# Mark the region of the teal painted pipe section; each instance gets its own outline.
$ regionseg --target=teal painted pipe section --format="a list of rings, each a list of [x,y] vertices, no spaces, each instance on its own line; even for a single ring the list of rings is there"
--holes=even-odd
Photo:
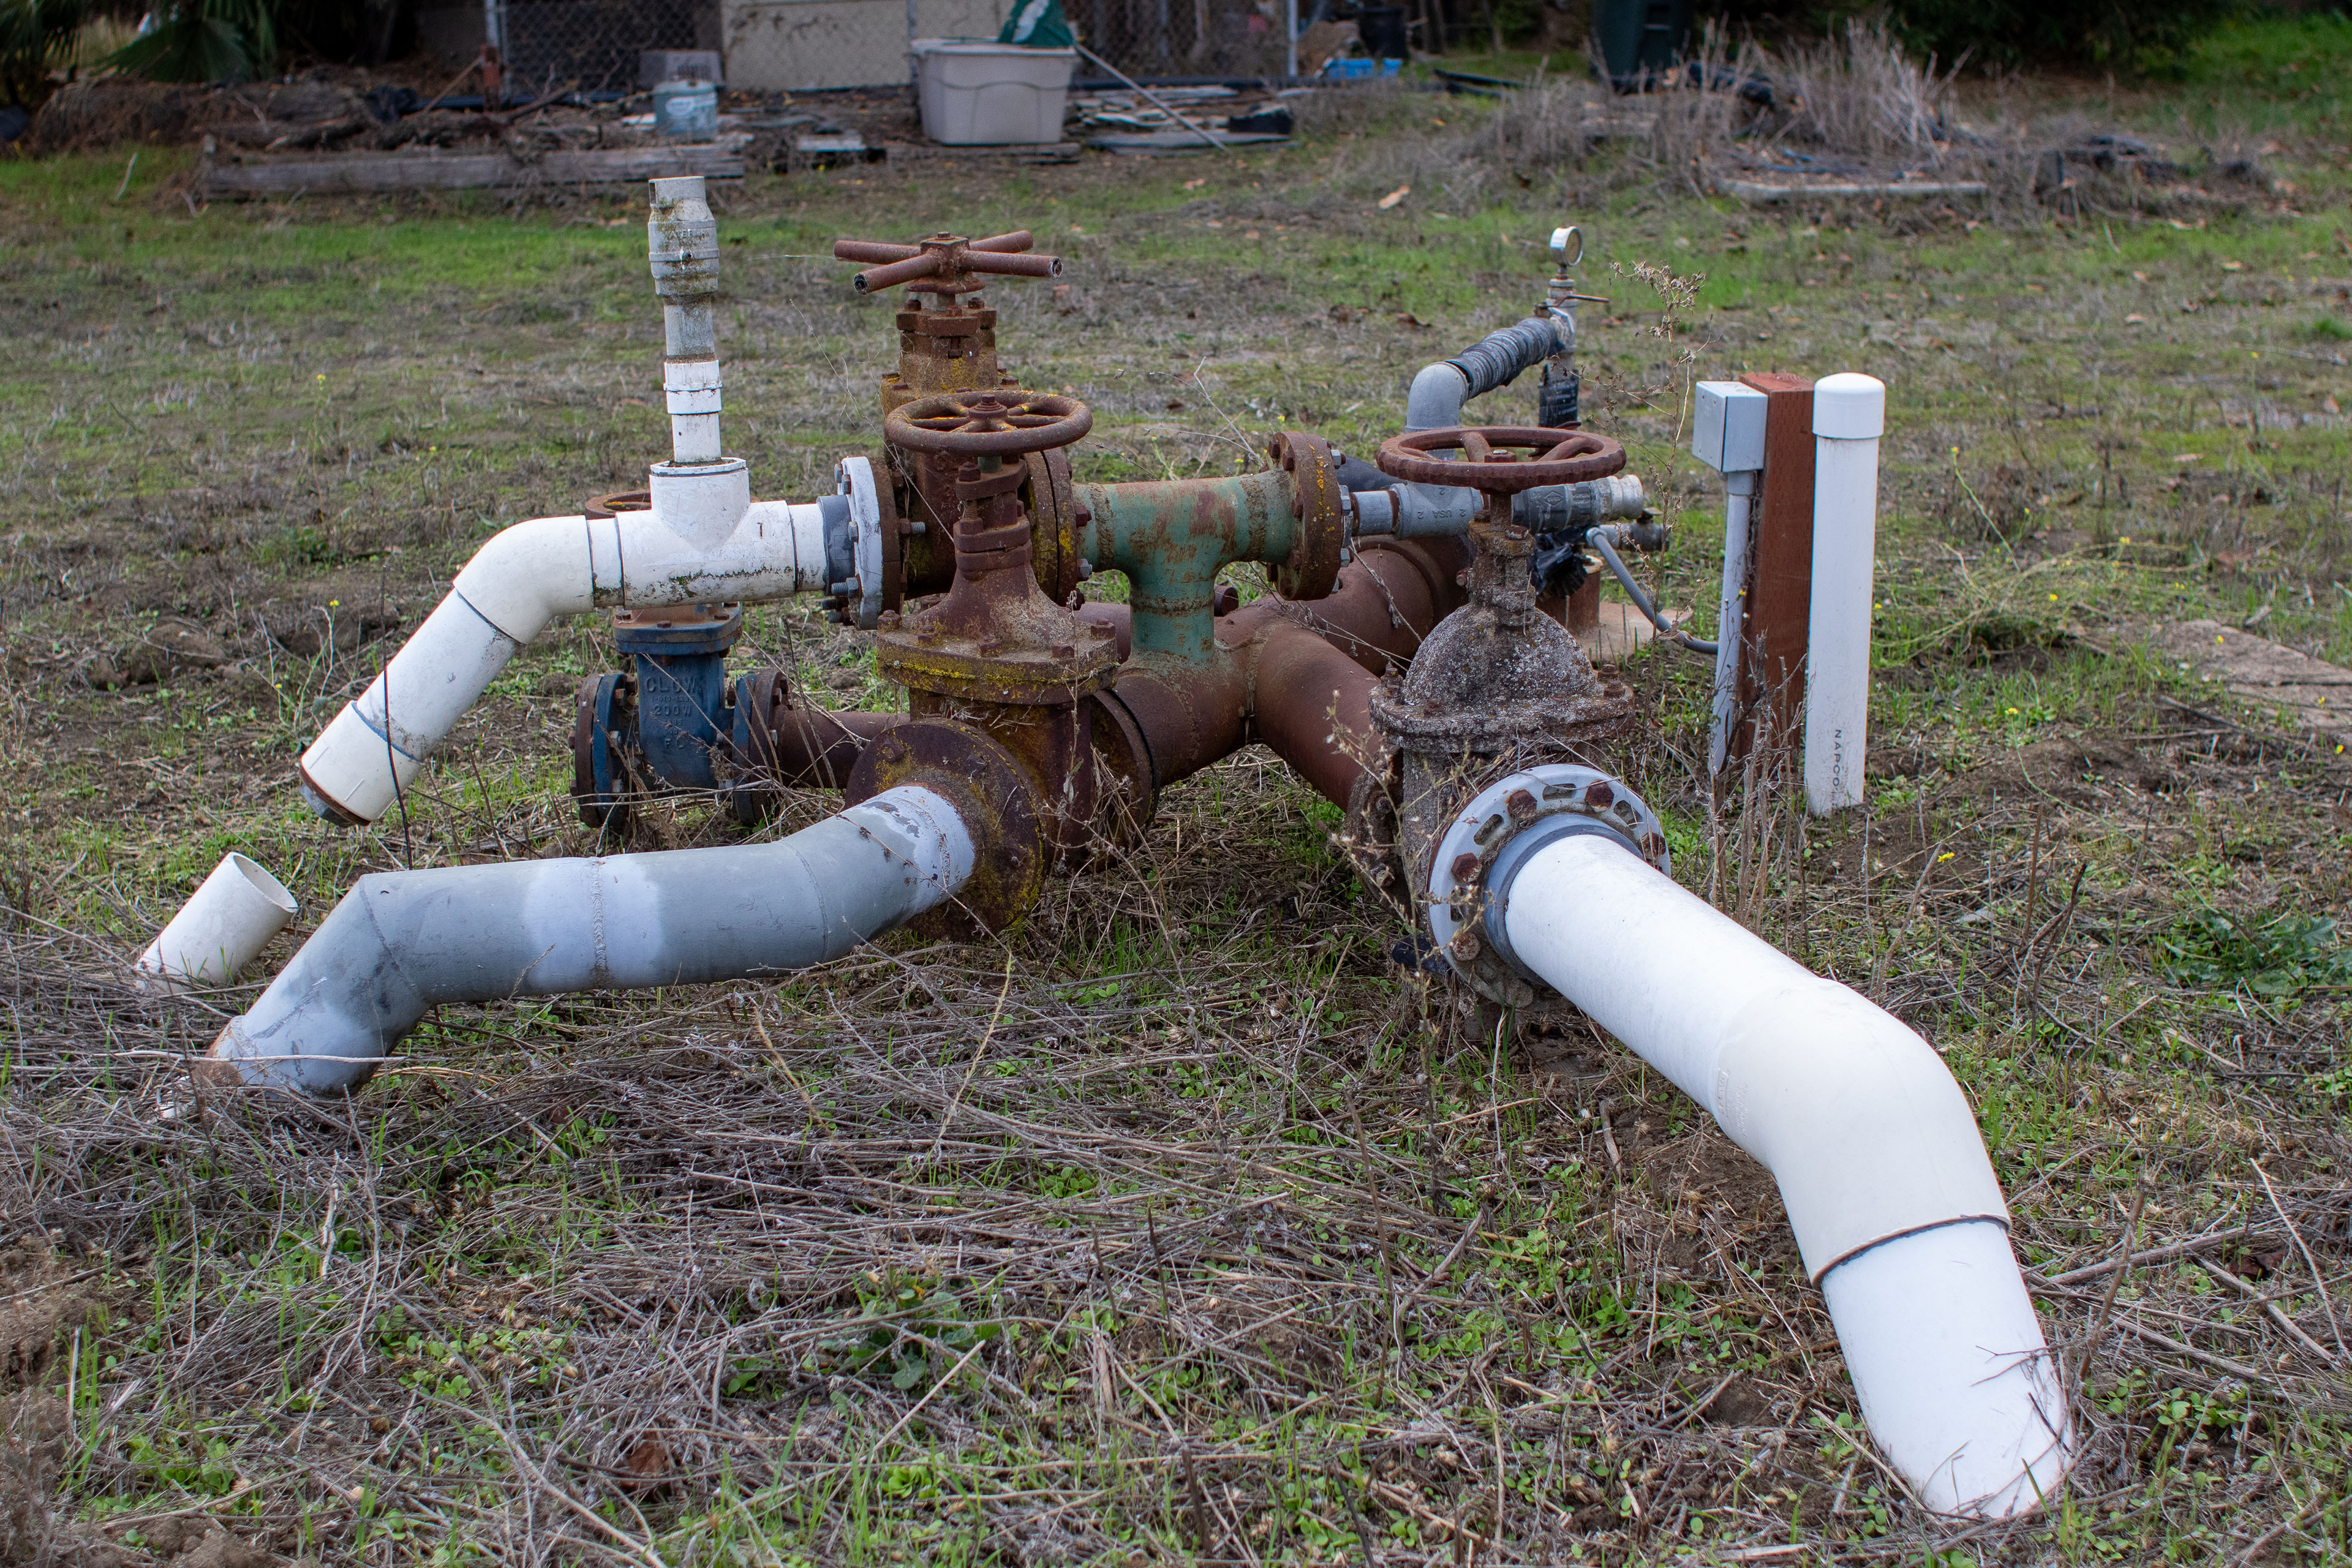
[[[1273,566],[1286,562],[1298,536],[1292,477],[1277,469],[1232,478],[1076,486],[1079,504],[1091,513],[1083,548],[1097,569],[1118,569],[1129,578],[1133,654],[1157,656],[1189,664],[1205,664],[1214,657],[1213,604],[1217,574],[1226,564],[1251,560]]]

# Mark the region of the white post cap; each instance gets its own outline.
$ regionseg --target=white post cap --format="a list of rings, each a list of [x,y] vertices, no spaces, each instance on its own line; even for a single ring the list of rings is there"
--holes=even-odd
[[[1812,428],[1815,436],[1837,439],[1875,439],[1884,435],[1885,392],[1884,382],[1865,374],[1844,373],[1822,378],[1814,384]]]

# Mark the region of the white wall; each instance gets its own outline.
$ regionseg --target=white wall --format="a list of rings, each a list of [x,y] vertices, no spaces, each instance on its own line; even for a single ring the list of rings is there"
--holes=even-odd
[[[905,83],[908,79],[907,0],[722,0],[726,79],[730,89],[791,90]],[[917,37],[994,37],[1006,16],[1006,0],[915,0]]]

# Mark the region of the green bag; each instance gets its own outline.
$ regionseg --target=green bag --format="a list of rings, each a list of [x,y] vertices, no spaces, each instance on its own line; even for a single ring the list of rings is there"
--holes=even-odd
[[[1061,0],[1020,0],[998,37],[998,43],[1042,48],[1069,48],[1075,44],[1075,36],[1063,11]]]

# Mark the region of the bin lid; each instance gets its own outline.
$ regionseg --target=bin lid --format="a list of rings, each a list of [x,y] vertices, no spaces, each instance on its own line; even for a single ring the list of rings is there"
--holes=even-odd
[[[1075,60],[1077,52],[1073,48],[1045,48],[1000,43],[991,39],[919,38],[908,41],[908,49],[915,54],[933,53],[998,57],[1063,57]]]

